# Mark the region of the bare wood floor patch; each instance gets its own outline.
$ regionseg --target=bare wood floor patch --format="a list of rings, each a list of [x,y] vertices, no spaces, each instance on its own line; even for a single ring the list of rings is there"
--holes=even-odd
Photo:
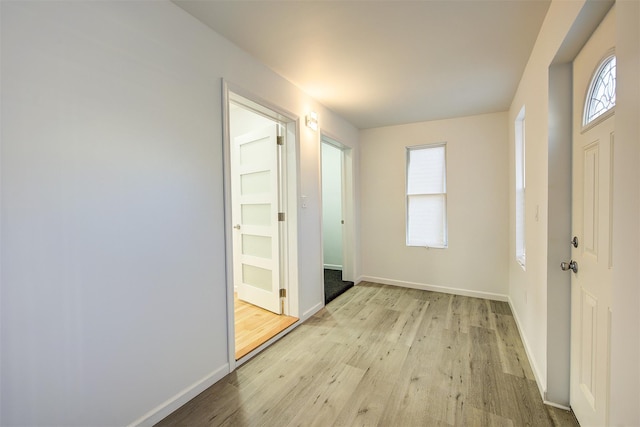
[[[236,360],[241,358],[296,322],[299,318],[276,314],[238,299],[235,293],[234,298],[235,330],[235,356]]]
[[[578,426],[572,413],[544,405],[540,396],[511,312],[506,303],[375,284],[364,282],[338,298],[282,339],[192,400],[161,422],[159,426],[298,426],[302,425],[339,426]]]

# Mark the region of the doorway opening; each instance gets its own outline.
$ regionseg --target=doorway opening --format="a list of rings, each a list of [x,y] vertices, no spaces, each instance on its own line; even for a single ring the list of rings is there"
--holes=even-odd
[[[225,154],[225,213],[229,334],[229,358],[232,369],[286,333],[298,320],[298,300],[297,261],[295,197],[287,197],[295,194],[296,144],[296,120],[262,101],[257,101],[224,84],[223,91],[225,98],[224,106],[225,120],[224,150]]]
[[[326,304],[345,292],[354,285],[353,272],[353,201],[352,160],[352,149],[345,146],[324,133],[321,137],[322,192],[323,267],[324,277],[324,300]]]

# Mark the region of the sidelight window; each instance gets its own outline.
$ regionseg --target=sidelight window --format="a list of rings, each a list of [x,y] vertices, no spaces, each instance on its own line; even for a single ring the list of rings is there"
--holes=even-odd
[[[525,168],[525,108],[523,107],[519,113],[515,121],[515,218],[515,256],[517,261],[524,270],[526,261],[525,230],[525,198],[526,191]]]

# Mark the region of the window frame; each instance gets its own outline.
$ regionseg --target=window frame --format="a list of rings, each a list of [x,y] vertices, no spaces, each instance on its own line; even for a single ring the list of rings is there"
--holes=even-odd
[[[432,143],[410,146],[406,146],[405,177],[405,242],[407,247],[421,247],[439,249],[448,249],[448,200],[447,177],[447,141],[442,142]],[[441,244],[415,240],[410,240],[409,230],[410,218],[409,204],[411,196],[438,196],[443,197],[443,211],[444,211],[442,228],[443,236],[443,240]],[[413,151],[428,149],[440,148],[444,148],[444,162],[443,166],[444,170],[444,192],[440,193],[419,193],[409,194],[409,173],[411,153]]]
[[[612,59],[616,61],[616,71],[614,75],[614,94],[617,89],[617,58],[614,49],[611,49],[602,57],[591,76],[584,99],[582,117],[582,132],[586,131],[612,116],[615,112],[617,97],[612,106],[599,114],[589,121],[588,120],[588,115],[590,111],[591,101],[593,97],[594,90],[596,89],[596,84],[600,79],[602,72]]]
[[[514,167],[515,177],[515,201],[514,205],[515,211],[515,257],[518,264],[526,271],[526,110],[524,105],[516,117],[514,124],[514,146],[515,162]]]

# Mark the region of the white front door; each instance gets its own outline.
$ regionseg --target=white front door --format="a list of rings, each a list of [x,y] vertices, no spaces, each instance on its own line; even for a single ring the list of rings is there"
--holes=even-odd
[[[573,235],[577,237],[577,247],[572,247],[572,259],[577,263],[577,273],[572,271],[571,300],[571,349],[570,404],[581,426],[605,426],[608,422],[611,284],[612,254],[612,184],[614,136],[614,115],[603,116],[591,126],[584,126],[585,98],[594,74],[604,55],[613,45],[614,35],[610,13],[574,61],[573,187],[572,223]]]
[[[281,315],[279,304],[280,274],[279,230],[278,212],[279,202],[279,179],[277,137],[278,126],[275,124],[234,138],[230,152],[232,201],[234,284],[240,299]]]

